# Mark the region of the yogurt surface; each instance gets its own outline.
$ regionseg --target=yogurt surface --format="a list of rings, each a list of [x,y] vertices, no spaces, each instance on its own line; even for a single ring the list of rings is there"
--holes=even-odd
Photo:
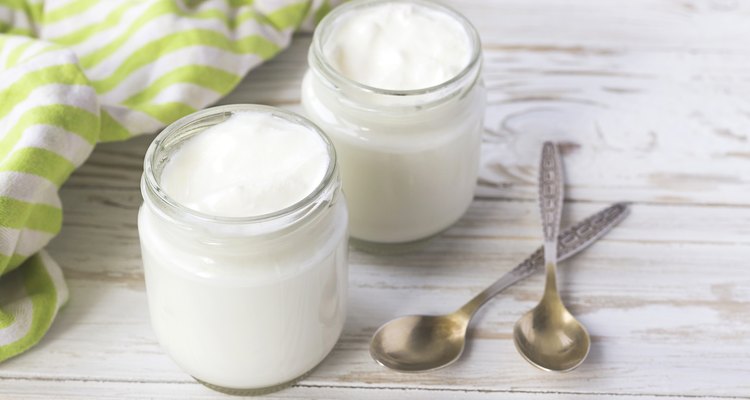
[[[316,135],[312,135],[304,127],[288,123],[268,114],[245,112],[238,112],[222,123],[213,126],[187,141],[172,157],[161,174],[161,185],[168,195],[183,205],[206,214],[225,217],[252,217],[284,209],[302,200],[319,185],[325,174],[329,164],[326,144]]]
[[[427,88],[444,83],[460,73],[470,63],[470,39],[466,31],[456,20],[417,3],[390,2],[373,5],[342,15],[341,20],[334,28],[323,45],[323,51],[329,63],[341,74],[357,82],[376,88],[391,90],[409,90]]]

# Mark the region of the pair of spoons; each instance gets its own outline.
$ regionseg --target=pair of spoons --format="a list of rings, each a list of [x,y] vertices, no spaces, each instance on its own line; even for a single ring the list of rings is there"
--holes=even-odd
[[[539,181],[539,199],[544,235],[544,247],[539,249],[516,267],[453,313],[439,316],[416,315],[397,318],[386,323],[377,330],[371,341],[370,354],[381,365],[402,372],[423,372],[442,368],[456,361],[464,351],[468,326],[473,316],[485,303],[508,287],[545,267],[547,273],[544,294],[538,305],[522,317],[514,326],[513,336],[516,347],[523,357],[532,364],[544,370],[564,372],[572,370],[582,363],[588,354],[590,346],[590,338],[584,326],[572,316],[561,301],[556,282],[556,264],[587,247],[605,234],[627,216],[629,209],[627,203],[617,203],[589,217],[560,234],[559,229],[564,191],[562,164],[557,147],[553,142],[545,142],[542,153]]]

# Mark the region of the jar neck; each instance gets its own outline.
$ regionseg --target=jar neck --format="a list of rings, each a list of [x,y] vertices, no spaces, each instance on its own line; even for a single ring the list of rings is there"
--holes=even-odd
[[[334,148],[327,136],[308,120],[290,112],[271,107],[252,105],[231,105],[211,108],[192,114],[173,123],[163,130],[150,145],[144,160],[144,171],[141,182],[141,190],[145,204],[170,232],[176,235],[199,236],[202,242],[229,242],[249,237],[262,238],[272,238],[282,236],[313,220],[336,202],[340,194],[340,181]],[[178,150],[181,144],[209,127],[225,121],[234,113],[246,111],[268,113],[292,123],[301,125],[311,130],[311,134],[319,134],[327,147],[329,166],[319,185],[307,196],[291,206],[271,213],[248,217],[225,217],[206,214],[184,206],[175,200],[166,193],[161,185],[161,173],[172,155]]]
[[[417,0],[372,0],[345,4],[337,8],[323,19],[314,34],[313,41],[308,54],[308,61],[313,78],[346,109],[357,111],[407,115],[424,110],[439,108],[444,105],[460,101],[480,81],[482,64],[481,53],[481,43],[477,31],[467,19],[449,7],[431,1]],[[414,3],[445,14],[459,22],[464,28],[471,46],[469,63],[455,76],[443,83],[428,88],[409,90],[391,90],[372,87],[353,80],[343,75],[327,60],[324,48],[337,23],[337,19],[354,10],[389,2]]]
[[[164,232],[177,238],[205,245],[242,245],[247,239],[258,240],[274,240],[288,235],[316,221],[340,200],[341,192],[341,182],[337,171],[335,179],[330,181],[328,185],[314,198],[290,211],[281,215],[244,222],[229,222],[199,218],[189,213],[185,213],[168,206],[159,194],[160,188],[152,186],[145,177],[141,181],[141,189],[144,199],[144,206],[148,207],[153,216],[159,220]]]

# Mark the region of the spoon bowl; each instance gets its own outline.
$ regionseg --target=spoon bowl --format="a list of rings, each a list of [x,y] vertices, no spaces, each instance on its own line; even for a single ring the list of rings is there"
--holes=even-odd
[[[574,318],[561,302],[557,301],[548,302],[543,300],[541,303],[518,320],[514,327],[514,342],[519,353],[534,366],[546,371],[565,372],[575,369],[586,359],[590,348],[590,337],[585,327]]]
[[[403,372],[424,372],[446,366],[456,361],[464,351],[466,331],[468,327],[469,317],[462,312],[458,311],[450,314],[438,316],[407,316],[394,319],[380,327],[373,336],[370,347],[371,356],[380,364],[391,369]]]

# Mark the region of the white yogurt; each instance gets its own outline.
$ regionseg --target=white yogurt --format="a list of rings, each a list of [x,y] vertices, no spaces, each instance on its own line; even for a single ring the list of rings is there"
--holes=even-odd
[[[431,1],[405,0],[350,1],[326,17],[316,31],[309,55],[310,68],[302,83],[302,102],[309,117],[326,131],[336,146],[351,219],[349,228],[355,244],[378,251],[384,251],[432,236],[447,228],[462,216],[471,203],[476,185],[485,102],[485,90],[481,80],[481,57],[478,36],[469,22],[455,12]]]
[[[172,124],[157,138],[147,154],[142,189],[145,201],[139,213],[139,229],[152,325],[160,344],[184,371],[215,389],[246,393],[280,388],[310,371],[331,351],[344,325],[347,284],[347,208],[341,196],[334,157],[323,135],[303,119],[279,110],[258,106],[225,106],[206,110]]]
[[[267,114],[239,112],[220,124],[212,126],[183,145],[165,166],[161,176],[161,186],[172,198],[187,207],[210,215],[232,217],[249,217],[273,212],[295,204],[313,191],[324,177],[329,161],[326,145],[319,137],[301,125],[294,125]]]
[[[422,89],[440,84],[459,74],[469,63],[471,55],[471,44],[468,35],[460,23],[446,14],[418,4],[397,2],[362,8],[352,13],[335,25],[323,48],[326,58],[339,73],[357,82],[380,89],[399,90]]]

